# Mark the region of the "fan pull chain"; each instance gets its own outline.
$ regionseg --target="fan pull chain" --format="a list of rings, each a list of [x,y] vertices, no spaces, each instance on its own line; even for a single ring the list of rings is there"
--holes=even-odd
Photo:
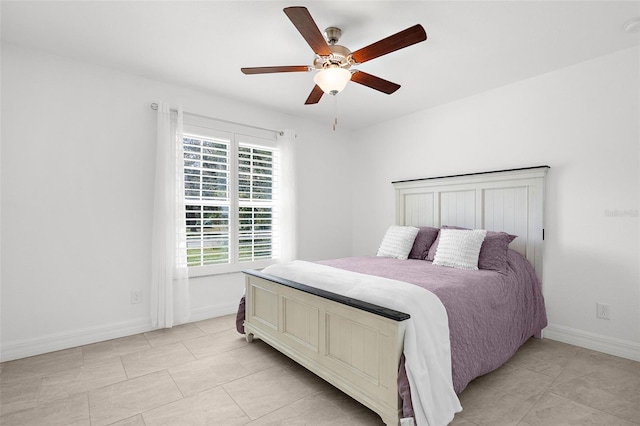
[[[334,116],[333,131],[335,131],[338,123],[337,117],[338,113],[337,106],[337,95],[333,95],[334,99]]]

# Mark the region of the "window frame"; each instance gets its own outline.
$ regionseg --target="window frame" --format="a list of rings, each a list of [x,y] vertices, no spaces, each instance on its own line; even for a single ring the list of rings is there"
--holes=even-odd
[[[228,170],[229,176],[228,183],[229,229],[229,263],[193,266],[187,266],[189,277],[196,277],[234,273],[249,269],[261,269],[277,262],[280,255],[279,244],[280,237],[279,233],[278,212],[280,198],[280,156],[276,135],[268,132],[254,131],[250,128],[246,129],[238,125],[216,125],[196,123],[189,123],[185,122],[183,126],[183,138],[188,136],[223,140],[228,143]],[[247,146],[265,149],[274,152],[274,180],[273,185],[274,197],[270,204],[272,208],[272,257],[267,259],[244,261],[239,261],[239,237],[240,213],[239,209],[241,202],[239,198],[239,173],[238,155],[240,146]],[[183,199],[185,203],[193,204],[192,200],[188,200],[183,192]],[[182,157],[180,161],[184,161],[184,147],[181,151]]]

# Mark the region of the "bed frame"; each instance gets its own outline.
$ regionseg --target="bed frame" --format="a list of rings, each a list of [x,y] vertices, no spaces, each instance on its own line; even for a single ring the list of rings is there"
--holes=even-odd
[[[398,426],[402,412],[397,386],[398,367],[403,348],[405,325],[409,315],[255,271],[246,271],[246,316],[244,325],[247,341],[251,342],[256,336],[379,414],[385,424]],[[396,224],[403,225],[438,227],[448,225],[508,232],[519,236],[511,244],[511,248],[523,254],[533,265],[539,277],[542,278],[542,244],[544,236],[543,216],[544,210],[544,182],[549,166],[535,167],[393,182],[396,194]]]

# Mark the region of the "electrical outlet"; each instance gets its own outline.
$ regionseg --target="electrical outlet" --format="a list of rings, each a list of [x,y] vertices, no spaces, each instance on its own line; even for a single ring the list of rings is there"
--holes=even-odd
[[[606,304],[598,303],[596,304],[597,308],[597,318],[610,320],[610,306]]]
[[[139,290],[134,290],[136,291],[131,291],[131,304],[138,304],[142,302],[142,298],[141,291]]]

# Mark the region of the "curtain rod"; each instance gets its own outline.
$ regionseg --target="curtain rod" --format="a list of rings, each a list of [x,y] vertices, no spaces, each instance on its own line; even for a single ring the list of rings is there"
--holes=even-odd
[[[280,130],[276,130],[255,126],[245,124],[217,118],[199,114],[183,111],[183,114],[201,118],[213,120],[230,124],[239,125],[255,129],[273,132],[280,136],[284,136],[284,132]],[[150,107],[154,110],[158,109],[158,103],[151,103]],[[171,112],[177,112],[177,109],[170,109]]]

